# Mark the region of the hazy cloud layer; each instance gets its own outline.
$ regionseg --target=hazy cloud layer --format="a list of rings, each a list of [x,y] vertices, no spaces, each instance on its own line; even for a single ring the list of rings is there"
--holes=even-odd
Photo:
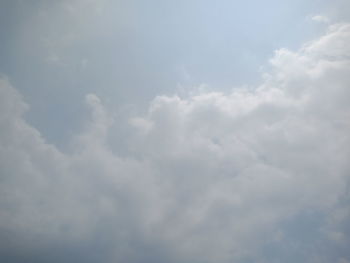
[[[7,262],[188,262],[331,262],[344,263],[350,261],[349,189],[350,71],[350,24],[335,24],[320,38],[305,45],[295,52],[285,49],[278,50],[270,61],[271,67],[264,75],[264,83],[253,89],[242,88],[227,94],[216,92],[202,92],[183,98],[176,96],[159,96],[152,101],[147,112],[142,116],[135,116],[124,122],[103,106],[103,102],[94,94],[86,95],[86,102],[91,109],[91,119],[87,122],[83,131],[72,139],[71,151],[61,152],[53,145],[47,144],[38,131],[24,120],[23,114],[28,107],[14,87],[3,78],[0,85],[0,172],[0,246],[2,257]],[[124,150],[112,146],[111,141],[117,141]],[[126,130],[120,138],[119,128]]]

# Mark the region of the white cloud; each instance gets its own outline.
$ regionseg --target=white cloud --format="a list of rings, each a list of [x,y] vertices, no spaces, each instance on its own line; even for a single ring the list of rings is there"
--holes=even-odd
[[[10,232],[11,242],[7,244],[1,241],[2,250],[20,252],[30,258],[28,251],[39,251],[39,259],[53,262],[72,261],[69,246],[79,244],[75,257],[91,257],[97,255],[93,262],[244,262],[250,260],[257,262],[288,262],[288,258],[293,254],[293,261],[312,262],[316,257],[335,262],[345,262],[349,255],[337,245],[350,243],[347,237],[348,202],[350,106],[349,102],[350,64],[348,48],[350,29],[349,24],[338,24],[330,27],[326,35],[304,46],[298,51],[278,50],[271,60],[272,70],[265,75],[264,82],[254,90],[239,89],[227,94],[216,92],[205,92],[185,98],[174,96],[159,96],[153,100],[145,116],[136,116],[130,119],[129,133],[123,138],[129,146],[129,157],[118,156],[108,143],[108,138],[115,136],[114,127],[127,124],[117,123],[95,94],[86,95],[86,101],[92,110],[92,117],[83,132],[75,137],[73,152],[63,153],[45,141],[37,130],[26,122],[22,115],[27,107],[16,90],[3,80],[0,85],[1,128],[0,145],[1,178],[0,229],[4,235]],[[58,259],[49,258],[50,245],[61,250]],[[308,233],[314,233],[319,242],[308,242]],[[317,222],[304,231],[303,221]],[[271,254],[270,247],[284,252]],[[301,250],[306,245],[310,251]],[[39,261],[34,256],[28,260]]]
[[[328,17],[323,15],[315,15],[311,17],[312,20],[316,22],[323,23],[324,23],[328,24],[330,21]]]

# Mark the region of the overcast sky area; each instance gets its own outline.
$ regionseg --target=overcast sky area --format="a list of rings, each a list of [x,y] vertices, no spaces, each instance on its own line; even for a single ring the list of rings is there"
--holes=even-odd
[[[98,263],[350,263],[350,98],[350,2],[346,0],[250,0],[242,1],[176,0],[67,0],[55,1],[0,0],[0,261],[6,263],[74,263],[79,262]]]

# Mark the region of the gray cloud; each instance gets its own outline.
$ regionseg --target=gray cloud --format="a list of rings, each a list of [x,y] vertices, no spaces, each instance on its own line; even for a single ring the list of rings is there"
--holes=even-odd
[[[1,169],[0,200],[0,250],[7,262],[160,262],[348,262],[350,258],[347,248],[349,244],[349,134],[349,58],[350,24],[334,24],[325,35],[307,44],[295,52],[285,49],[277,50],[271,61],[271,69],[265,73],[263,83],[254,89],[239,89],[229,93],[203,92],[185,97],[173,96],[160,96],[154,99],[143,116],[134,116],[124,123],[107,109],[96,95],[90,93],[85,99],[92,113],[83,130],[72,139],[71,151],[63,152],[45,141],[39,131],[25,121],[23,114],[28,108],[18,91],[5,80],[1,80],[0,92],[0,165]],[[113,141],[122,141],[125,148],[123,156],[109,143]],[[122,126],[127,131],[122,138],[117,137]]]

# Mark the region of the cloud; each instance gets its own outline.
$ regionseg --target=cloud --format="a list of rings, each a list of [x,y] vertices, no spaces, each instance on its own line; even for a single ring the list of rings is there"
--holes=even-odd
[[[324,23],[328,24],[330,21],[328,17],[323,15],[315,15],[311,17],[312,20],[316,22],[323,23]]]
[[[228,262],[347,262],[350,258],[347,248],[349,244],[349,198],[350,110],[349,102],[350,65],[348,46],[350,35],[350,24],[338,24],[330,26],[326,35],[307,44],[295,52],[284,49],[278,50],[270,61],[271,70],[265,73],[263,83],[254,89],[236,89],[230,93],[204,92],[186,97],[172,96],[158,96],[153,100],[144,116],[135,116],[125,123],[117,121],[95,94],[88,94],[85,100],[93,112],[83,131],[74,137],[71,152],[61,152],[53,145],[48,144],[37,129],[26,122],[23,114],[28,108],[18,92],[5,79],[0,82],[1,131],[0,142],[1,181],[0,188],[0,249],[8,262],[19,262],[25,258],[27,262]],[[128,153],[121,157],[109,143],[110,139],[123,140],[128,147]],[[118,129],[126,124],[128,132],[121,138],[115,138]]]

